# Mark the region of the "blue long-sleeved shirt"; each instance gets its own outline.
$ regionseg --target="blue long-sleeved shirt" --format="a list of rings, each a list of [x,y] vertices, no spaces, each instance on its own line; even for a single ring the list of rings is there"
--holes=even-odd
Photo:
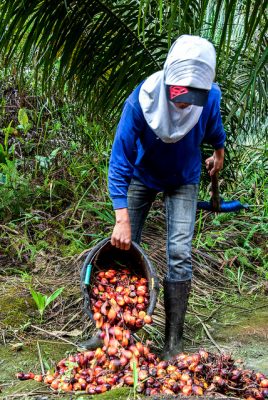
[[[199,184],[201,169],[201,152],[200,147],[203,142],[211,144],[215,150],[223,148],[226,135],[223,128],[220,110],[221,91],[217,85],[213,84],[209,94],[207,103],[204,107],[198,122],[181,140],[175,143],[165,143],[159,139],[148,125],[143,115],[139,100],[140,84],[127,99],[124,105],[122,114],[117,129],[111,153],[108,177],[108,186],[114,209],[127,208],[127,192],[132,177],[136,178],[148,187],[161,192],[185,184]]]

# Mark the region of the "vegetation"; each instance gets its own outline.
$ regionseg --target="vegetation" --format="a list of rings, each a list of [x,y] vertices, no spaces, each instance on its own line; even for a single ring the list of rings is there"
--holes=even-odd
[[[45,334],[52,339],[53,334],[69,343],[89,334],[92,326],[83,316],[79,282],[79,272],[84,251],[112,232],[114,216],[107,190],[107,170],[114,129],[124,99],[139,82],[151,73],[161,68],[170,43],[179,35],[184,33],[199,34],[211,40],[217,48],[217,78],[222,90],[222,111],[228,138],[226,165],[221,175],[220,190],[225,200],[237,199],[249,205],[249,210],[234,214],[213,214],[201,211],[197,214],[193,253],[195,273],[194,287],[187,322],[188,345],[199,345],[215,317],[218,324],[223,323],[225,310],[243,303],[249,311],[264,303],[268,288],[267,227],[268,202],[267,113],[267,19],[264,0],[247,1],[173,0],[168,2],[144,0],[140,1],[72,1],[46,2],[39,0],[24,1],[1,2],[0,94],[0,279],[3,290],[4,308],[0,303],[0,327],[7,342],[25,341]],[[165,270],[165,229],[161,201],[156,201],[145,229],[143,245],[156,266],[161,280]],[[155,324],[140,333],[144,339],[150,335],[158,348],[163,344],[164,315],[161,292],[154,319]],[[60,286],[65,288],[47,310],[41,322],[29,293],[29,285],[44,298],[54,294]],[[199,195],[201,199],[209,200],[209,179],[204,171]],[[212,151],[206,147],[203,149],[204,157]]]

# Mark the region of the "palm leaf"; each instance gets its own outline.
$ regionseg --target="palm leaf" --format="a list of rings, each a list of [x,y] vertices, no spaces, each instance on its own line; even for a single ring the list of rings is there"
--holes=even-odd
[[[170,43],[179,35],[184,33],[197,34],[205,37],[213,42],[217,50],[217,79],[220,83],[224,94],[223,114],[232,137],[236,137],[245,124],[253,119],[258,127],[262,125],[267,111],[267,97],[264,92],[267,85],[267,21],[265,0],[228,1],[224,0],[172,0],[168,2],[147,0],[135,1],[66,0],[57,2],[50,0],[30,0],[26,2],[15,0],[11,2],[5,2],[0,6],[1,20],[0,24],[1,52],[7,66],[15,56],[21,74],[31,61],[36,71],[36,80],[42,76],[42,88],[50,93],[54,90],[67,90],[74,95],[76,100],[80,99],[86,105],[97,112],[117,113],[125,98],[140,81],[156,70],[161,69]]]

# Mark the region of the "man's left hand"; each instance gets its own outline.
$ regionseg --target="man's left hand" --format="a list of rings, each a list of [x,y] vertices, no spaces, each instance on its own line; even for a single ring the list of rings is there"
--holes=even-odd
[[[205,160],[206,168],[207,169],[210,176],[211,176],[217,173],[223,168],[224,158],[224,148],[216,150],[215,149],[213,156],[208,158]],[[211,169],[211,165],[212,163],[213,167]]]

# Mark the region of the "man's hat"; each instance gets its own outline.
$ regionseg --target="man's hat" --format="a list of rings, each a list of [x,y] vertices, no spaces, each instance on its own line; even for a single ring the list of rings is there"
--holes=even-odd
[[[180,86],[174,85],[166,85],[167,95],[168,99],[174,103],[181,102],[187,103],[199,106],[203,106],[206,104],[209,92],[209,90],[193,88],[191,87]]]

